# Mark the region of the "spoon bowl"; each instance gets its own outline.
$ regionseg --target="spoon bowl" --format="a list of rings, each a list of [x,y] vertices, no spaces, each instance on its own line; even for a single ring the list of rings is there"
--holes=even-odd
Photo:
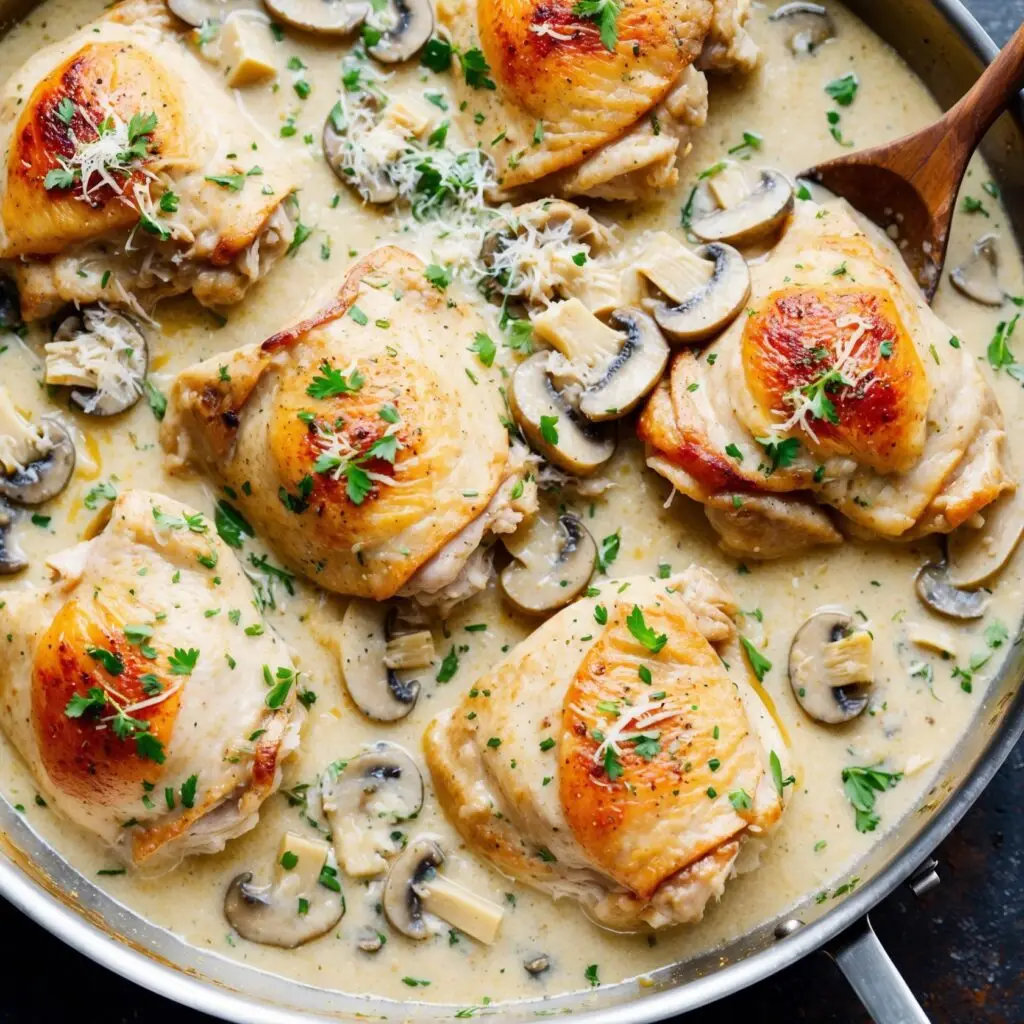
[[[970,158],[988,129],[1024,84],[1024,25],[1020,27],[967,94],[938,121],[917,132],[881,146],[840,157],[808,169],[801,176],[847,200],[858,211],[887,231],[897,244],[929,303],[941,279],[957,194]]]

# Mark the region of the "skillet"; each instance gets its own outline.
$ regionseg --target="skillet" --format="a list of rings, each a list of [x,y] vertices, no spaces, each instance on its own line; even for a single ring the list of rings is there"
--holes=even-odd
[[[629,984],[492,1008],[487,1014],[509,1024],[535,1019],[538,1011],[572,1021],[632,1024],[665,1019],[711,1002],[765,978],[821,947],[832,955],[878,1024],[919,1024],[927,1019],[870,928],[868,911],[904,882],[919,894],[939,882],[931,852],[954,827],[998,770],[1024,729],[1024,648],[1016,644],[978,711],[974,725],[948,757],[935,783],[918,805],[844,880],[845,895],[818,905],[812,895],[786,915],[707,955],[654,972],[652,986],[640,998]],[[162,995],[215,1016],[248,1024],[292,1024],[386,1016],[419,1021],[451,1018],[454,1008],[341,994],[291,982],[199,950],[137,916],[84,878],[43,843],[5,800],[0,797],[0,894],[65,942],[117,973]],[[964,93],[997,49],[958,0],[846,0],[846,5],[900,53],[945,109]],[[1019,99],[990,131],[982,150],[1001,189],[1018,242],[1024,243],[1024,106]],[[35,5],[31,0],[0,0],[0,34]]]

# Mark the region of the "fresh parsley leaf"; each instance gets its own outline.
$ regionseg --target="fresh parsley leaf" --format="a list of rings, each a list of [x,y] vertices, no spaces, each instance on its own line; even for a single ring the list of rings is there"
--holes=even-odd
[[[740,639],[741,645],[746,655],[751,668],[759,682],[763,681],[766,674],[772,667],[772,662],[763,655],[748,638],[741,636]]]
[[[452,646],[444,658],[436,676],[436,681],[440,683],[446,683],[452,679],[458,670],[459,664],[459,660],[454,646]]]
[[[573,7],[573,13],[580,17],[592,20],[598,26],[602,43],[608,51],[614,52],[618,41],[618,19],[621,12],[621,4],[616,0],[578,0]]]
[[[359,391],[366,381],[357,369],[353,370],[347,379],[342,372],[333,368],[328,361],[324,360],[320,366],[320,375],[314,377],[306,390],[306,394],[314,398],[325,399]]]
[[[838,105],[845,107],[851,105],[859,87],[859,79],[855,72],[850,72],[828,82],[823,89]]]
[[[874,767],[852,766],[843,769],[841,775],[844,791],[855,812],[855,825],[858,832],[873,832],[881,818],[875,811],[876,795],[894,787],[902,777],[902,773],[889,773]]]
[[[491,367],[494,361],[497,349],[493,340],[485,332],[476,332],[474,342],[469,346],[469,350],[476,353],[481,363],[487,367]]]
[[[254,531],[252,527],[242,514],[232,505],[227,501],[222,499],[218,503],[215,513],[215,524],[218,534],[224,542],[233,548],[238,549],[243,546],[243,536],[254,537]]]
[[[653,654],[657,654],[664,648],[668,638],[666,634],[660,634],[646,624],[644,614],[638,605],[634,605],[627,618],[627,627],[634,638],[645,648]]]

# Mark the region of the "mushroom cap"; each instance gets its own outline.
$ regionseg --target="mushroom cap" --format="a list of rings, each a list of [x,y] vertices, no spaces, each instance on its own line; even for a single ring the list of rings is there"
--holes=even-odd
[[[824,661],[824,650],[826,645],[842,639],[852,633],[853,619],[844,612],[826,610],[815,613],[797,631],[792,642],[789,655],[789,678],[796,699],[805,712],[816,720],[825,724],[840,724],[855,718],[864,711],[868,704],[871,688],[870,683],[836,686],[830,685]]]
[[[582,417],[555,387],[548,372],[549,352],[537,352],[515,370],[508,392],[509,403],[513,416],[532,447],[560,470],[584,477],[594,472],[610,459],[615,449],[615,439]]]
[[[111,338],[124,342],[126,349],[118,352],[119,361],[136,385],[132,388],[125,388],[118,394],[86,387],[67,385],[72,387],[70,394],[72,402],[85,414],[103,417],[118,415],[133,407],[143,395],[143,383],[148,371],[149,357],[147,340],[139,325],[131,318],[121,312],[98,306],[91,306],[63,319],[53,335],[53,343],[76,342],[87,344],[86,338],[95,337],[102,346]],[[51,351],[48,347],[47,370],[47,383],[58,387],[64,386],[61,380],[50,380]],[[78,361],[72,358],[72,376],[76,374]]]
[[[347,36],[362,24],[371,11],[371,4],[362,0],[263,0],[269,12],[281,21],[295,28],[317,34],[331,36]]]
[[[627,416],[660,381],[668,361],[669,348],[658,326],[651,317],[635,308],[617,308],[610,316],[611,324],[625,332],[625,340],[618,354],[602,368],[598,379],[588,383],[581,396],[579,407],[580,412],[593,422],[602,422]]]
[[[239,935],[252,942],[291,949],[324,935],[340,921],[346,910],[335,870],[326,865],[329,849],[326,843],[288,832],[283,835],[274,870],[274,881],[264,885],[253,885],[251,872],[242,873],[232,880],[225,894],[224,915]],[[325,872],[334,881],[325,885]]]
[[[1001,496],[984,510],[984,525],[979,529],[963,525],[947,536],[947,573],[949,582],[955,587],[968,589],[979,586],[1002,569],[1016,549],[1024,529],[1024,488],[1018,488],[1015,492]]]
[[[597,552],[597,545],[578,517],[570,514],[556,516],[542,512],[534,517],[525,527],[504,538],[505,547],[516,559],[501,572],[499,579],[503,593],[519,611],[533,615],[550,613],[572,602],[585,590],[593,573]]]
[[[915,588],[918,598],[933,611],[948,618],[967,621],[981,618],[985,613],[989,603],[990,595],[982,590],[966,590],[953,585],[948,576],[948,565],[944,562],[926,564],[918,571],[915,581]]]
[[[347,131],[338,125],[333,110],[326,117],[322,138],[322,146],[326,161],[337,178],[355,191],[365,201],[375,204],[383,204],[390,203],[398,197],[399,190],[382,169],[377,168],[368,174],[356,175],[347,173],[345,141],[347,137]]]
[[[377,60],[383,63],[398,63],[409,59],[423,47],[430,37],[434,28],[434,15],[431,0],[389,0],[385,17],[390,23],[377,42],[367,47],[367,51]]]
[[[21,323],[20,304],[19,294],[16,286],[10,278],[0,276],[0,330],[10,330],[15,328]]]
[[[713,263],[712,274],[708,281],[687,294],[669,296],[671,303],[660,300],[650,300],[648,306],[661,330],[673,340],[683,342],[696,342],[705,340],[724,330],[746,305],[751,286],[749,269],[741,254],[734,248],[723,243],[712,243],[697,249],[696,256]]]
[[[794,203],[792,186],[783,174],[770,168],[760,171],[758,183],[745,199],[733,206],[717,210],[691,222],[691,231],[704,242],[726,242],[736,245],[744,245],[758,240],[780,228],[792,211]]]
[[[347,763],[346,767],[336,776],[326,773],[321,783],[322,804],[331,822],[355,815],[364,815],[375,822],[382,821],[391,824],[413,817],[423,807],[424,789],[421,775],[411,756],[401,746],[382,740]]]
[[[342,621],[338,640],[343,677],[350,697],[363,714],[377,721],[395,721],[408,715],[414,707],[420,691],[420,683],[414,680],[404,681],[395,670],[386,667],[388,604],[353,598],[347,607]]]
[[[44,455],[22,469],[6,475],[0,472],[0,497],[17,504],[31,506],[41,505],[55,497],[65,489],[74,471],[76,459],[76,450],[69,430],[56,417],[42,417],[43,430],[51,445]]]
[[[221,0],[167,0],[167,6],[175,16],[190,26],[199,27],[206,21],[219,20],[228,8]]]
[[[1005,300],[1006,294],[999,282],[998,274],[999,266],[998,235],[994,233],[989,233],[977,240],[968,259],[950,272],[951,283],[965,296],[980,304],[993,307],[1000,307]]]
[[[0,501],[0,575],[12,575],[27,567],[28,561],[11,535],[11,531],[15,517],[14,511],[2,501]]]
[[[819,4],[797,0],[783,5],[769,16],[770,22],[781,22],[789,28],[788,46],[795,55],[812,53],[816,48],[836,35],[834,22],[826,8]]]
[[[430,838],[418,838],[412,842],[392,864],[383,890],[382,905],[389,923],[405,936],[418,940],[427,938],[430,933],[424,915],[421,897],[416,888],[428,881],[444,862],[444,854],[437,842]]]

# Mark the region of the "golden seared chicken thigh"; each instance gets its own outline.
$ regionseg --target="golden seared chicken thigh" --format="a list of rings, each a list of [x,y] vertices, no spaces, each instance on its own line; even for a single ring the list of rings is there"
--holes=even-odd
[[[594,920],[613,928],[661,927],[700,920],[708,901],[720,897],[746,841],[769,832],[782,815],[784,747],[762,703],[746,680],[735,682],[714,647],[735,640],[734,602],[709,572],[693,568],[666,581],[642,577],[604,583],[598,596],[581,600],[558,613],[511,651],[497,667],[477,681],[459,706],[434,718],[425,736],[426,755],[440,803],[468,845],[506,874],[555,896],[576,898]],[[738,678],[744,663],[738,653],[729,659]]]
[[[294,168],[274,147],[253,148],[258,139],[225,87],[182,42],[164,6],[139,0],[113,9],[105,18],[37,54],[9,78],[0,99],[0,139],[5,165],[0,177],[0,266],[15,279],[27,321],[50,315],[66,303],[104,302],[148,309],[161,297],[190,291],[205,305],[235,304],[286,249],[293,235],[295,214],[289,207],[298,181]]]
[[[353,266],[334,301],[313,316],[263,342],[209,360],[182,372],[174,382],[162,436],[172,467],[188,464],[207,470],[235,491],[240,509],[295,570],[334,592],[379,600],[410,595],[427,604],[467,596],[487,580],[481,543],[492,534],[513,532],[525,512],[535,509],[535,486],[525,484],[524,453],[510,452],[498,372],[484,365],[470,348],[486,325],[475,311],[446,297],[426,276],[427,269],[417,256],[386,246]]]
[[[50,559],[53,581],[45,587],[7,591],[0,607],[0,634],[5,638],[0,670],[0,723],[55,809],[108,844],[128,865],[167,868],[189,854],[219,852],[228,840],[256,826],[261,803],[279,787],[282,760],[297,746],[302,712],[295,699],[300,685],[287,649],[254,612],[251,586],[229,548],[218,538],[211,521],[164,495],[128,490],[117,499],[101,532]]]
[[[598,5],[592,17],[578,12],[574,0],[439,0],[438,15],[462,56],[462,73],[458,75],[463,128],[494,161],[499,187],[506,192],[536,183],[544,194],[630,200],[650,195],[678,181],[677,160],[688,153],[690,132],[704,124],[707,114],[707,82],[696,64],[706,46],[707,67],[719,70],[752,67],[759,55],[742,28],[748,4],[741,0],[625,0],[620,4]]]
[[[842,201],[819,205],[802,201],[781,242],[766,260],[750,266],[750,307],[706,350],[682,350],[674,359],[669,377],[650,398],[640,421],[639,434],[648,444],[648,465],[688,496],[701,503],[728,552],[763,559],[787,555],[814,545],[839,543],[842,538],[822,504],[839,512],[850,530],[887,539],[910,539],[931,533],[946,533],[969,521],[1003,492],[1016,488],[1005,463],[1003,415],[968,351],[949,342],[953,334],[929,308],[896,250],[875,229],[862,225]]]

